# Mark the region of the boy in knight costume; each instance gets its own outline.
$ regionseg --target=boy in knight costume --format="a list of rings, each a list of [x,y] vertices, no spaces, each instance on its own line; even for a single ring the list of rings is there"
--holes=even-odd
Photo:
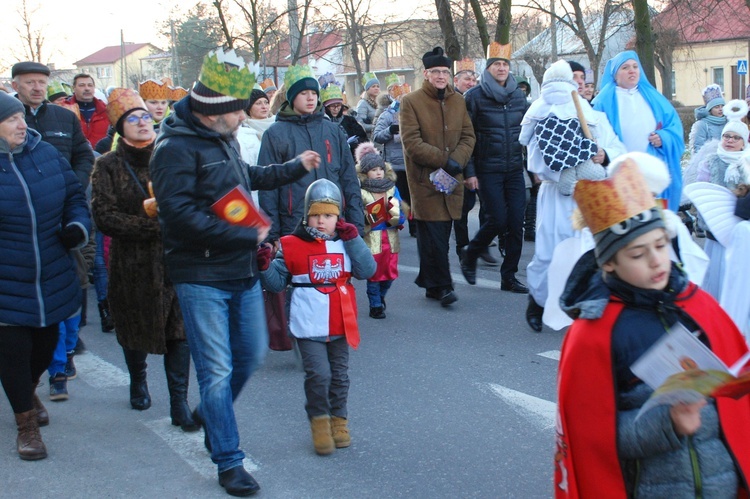
[[[314,448],[319,455],[329,455],[337,448],[349,447],[351,440],[347,424],[347,404],[349,384],[348,371],[349,345],[356,350],[360,340],[357,322],[357,308],[355,291],[350,278],[366,279],[372,276],[376,269],[375,261],[355,226],[341,219],[342,196],[338,186],[326,179],[319,179],[311,184],[305,193],[304,208],[305,217],[292,234],[282,237],[276,257],[270,262],[270,248],[266,245],[258,252],[258,263],[264,288],[273,292],[281,292],[290,282],[293,289],[289,315],[289,331],[296,338],[305,371],[306,412],[310,421]]]
[[[710,296],[688,280],[680,268],[669,260],[670,241],[659,209],[635,162],[629,159],[606,181],[579,180],[573,193],[583,219],[593,234],[597,246],[578,260],[561,299],[561,305],[575,320],[563,341],[558,378],[557,451],[555,455],[555,497],[746,497],[750,468],[750,399],[713,398],[690,404],[660,405],[635,417],[653,391],[632,372],[630,366],[679,321],[729,366],[748,351],[746,342],[729,317]]]

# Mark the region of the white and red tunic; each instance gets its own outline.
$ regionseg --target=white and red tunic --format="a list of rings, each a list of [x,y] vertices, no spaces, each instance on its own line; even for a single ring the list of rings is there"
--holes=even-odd
[[[286,266],[292,276],[291,281],[294,288],[292,295],[290,313],[290,331],[294,337],[305,339],[345,335],[349,345],[356,349],[360,340],[357,322],[357,311],[355,290],[351,283],[351,261],[345,250],[343,240],[322,240],[306,241],[294,235],[281,237],[280,243]]]

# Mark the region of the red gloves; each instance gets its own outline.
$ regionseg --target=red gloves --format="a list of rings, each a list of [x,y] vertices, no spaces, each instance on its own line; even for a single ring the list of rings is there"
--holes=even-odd
[[[341,240],[346,241],[353,239],[359,236],[358,230],[355,225],[346,222],[340,218],[337,222],[335,227],[338,234]]]
[[[263,271],[267,270],[270,265],[271,259],[271,247],[268,245],[263,245],[258,248],[257,253],[257,261],[259,270]]]

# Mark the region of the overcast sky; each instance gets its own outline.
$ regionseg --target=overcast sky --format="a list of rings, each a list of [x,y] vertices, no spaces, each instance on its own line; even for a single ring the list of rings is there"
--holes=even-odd
[[[109,0],[67,0],[63,2],[54,2],[47,0],[26,0],[29,10],[37,9],[32,19],[32,29],[42,29],[44,39],[43,57],[61,69],[73,67],[73,63],[106,46],[120,44],[120,29],[124,32],[124,41],[138,43],[150,42],[165,50],[169,49],[167,41],[158,36],[161,22],[169,18],[170,9],[177,1],[157,0],[121,0],[116,2]],[[0,61],[0,74],[9,73],[10,66],[24,55],[17,32],[23,25],[19,12],[23,0],[4,0],[2,9],[3,14],[0,18]],[[182,5],[194,5],[189,2],[181,2]],[[108,7],[100,6],[109,3]]]

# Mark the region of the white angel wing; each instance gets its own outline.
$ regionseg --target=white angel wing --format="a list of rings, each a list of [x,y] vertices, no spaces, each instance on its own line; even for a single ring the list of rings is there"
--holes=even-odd
[[[736,195],[725,187],[705,182],[697,182],[684,187],[684,193],[692,202],[700,213],[710,230],[721,245],[727,247],[731,239],[732,230],[742,219],[734,215],[737,199]]]

